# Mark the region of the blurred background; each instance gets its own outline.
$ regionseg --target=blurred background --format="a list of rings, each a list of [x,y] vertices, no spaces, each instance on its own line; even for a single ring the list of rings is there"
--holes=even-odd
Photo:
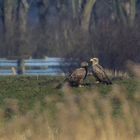
[[[109,68],[114,69],[125,69],[125,63],[129,60],[136,62],[140,62],[140,54],[139,56],[140,48],[140,0],[0,0],[0,57],[9,59],[30,57],[35,58],[44,58],[44,56],[55,57],[72,58],[79,58],[83,60],[89,59],[91,57],[99,57],[103,65]]]

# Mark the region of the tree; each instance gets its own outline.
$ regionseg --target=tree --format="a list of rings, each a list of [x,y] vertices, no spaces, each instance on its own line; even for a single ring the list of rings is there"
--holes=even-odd
[[[91,14],[93,9],[93,7],[95,4],[96,0],[88,0],[85,5],[83,10],[82,15],[81,25],[83,30],[88,31],[90,23]]]
[[[78,19],[80,21],[82,30],[87,31],[89,30],[90,21],[93,8],[95,4],[96,0],[72,0],[72,9],[74,20],[75,18]]]
[[[38,15],[40,24],[43,31],[45,30],[46,26],[46,16],[49,5],[49,2],[51,1],[47,0],[36,0],[36,4],[38,11]]]
[[[17,50],[17,54],[20,56],[29,54],[28,53],[28,46],[29,48],[28,43],[28,33],[27,24],[28,18],[27,18],[29,7],[29,2],[28,4],[27,0],[19,0],[18,7],[19,5],[18,17],[18,21],[19,37],[19,46],[16,47],[18,47]]]
[[[136,12],[136,0],[114,0],[114,7],[116,15],[117,20],[121,23],[126,26],[126,25],[133,26],[135,20]]]
[[[5,40],[5,44],[6,48],[5,55],[10,56],[8,55],[12,55],[11,53],[13,52],[11,51],[13,47],[13,39],[12,39],[14,35],[14,23],[13,12],[15,1],[16,0],[4,0],[3,3],[3,7],[4,5],[3,10],[3,24]],[[8,47],[11,46],[11,48]]]

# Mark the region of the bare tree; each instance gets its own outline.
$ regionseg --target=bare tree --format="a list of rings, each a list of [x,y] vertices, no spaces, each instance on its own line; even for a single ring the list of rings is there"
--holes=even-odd
[[[90,23],[90,21],[92,13],[93,8],[96,2],[96,0],[85,0],[87,1],[83,0],[72,0],[72,5],[73,15],[74,19],[77,18],[81,24],[81,26],[84,31],[88,31]]]
[[[83,30],[88,31],[90,23],[91,15],[93,8],[95,4],[96,0],[88,0],[85,5],[83,10],[82,17],[81,25]]]
[[[12,55],[11,52],[12,54],[13,43],[13,39],[12,39],[14,35],[14,29],[13,31],[14,27],[14,25],[15,21],[14,23],[13,13],[15,1],[14,0],[10,1],[12,0],[4,0],[3,3],[4,8],[2,9],[4,9],[3,12],[3,17],[4,15],[3,20],[4,33],[5,39],[5,44],[6,48],[5,55],[10,56],[8,55]],[[10,46],[12,47],[9,47]]]
[[[45,31],[46,27],[46,16],[49,5],[49,0],[36,0],[36,3],[38,11],[38,15],[40,24],[43,31]]]
[[[116,16],[117,20],[118,20],[125,25],[133,26],[132,25],[134,24],[136,13],[136,0],[115,0],[113,1],[114,3],[114,7],[116,14]]]
[[[27,0],[20,0],[18,4],[20,5],[18,5],[19,7],[18,16],[18,20],[19,36],[19,46],[17,46],[17,52],[19,56],[26,55],[28,54],[28,46],[29,48],[28,43],[28,30],[27,26],[28,18],[27,18],[29,7],[29,2],[28,4]]]

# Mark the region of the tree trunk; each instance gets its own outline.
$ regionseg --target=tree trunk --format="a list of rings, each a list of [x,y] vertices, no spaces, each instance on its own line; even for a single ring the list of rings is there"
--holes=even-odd
[[[25,55],[29,55],[29,51],[28,46],[29,48],[28,43],[28,35],[27,22],[27,18],[29,17],[27,17],[29,6],[27,0],[21,0],[19,4],[20,4],[19,13],[18,12],[19,16],[18,18],[19,20],[19,26],[18,24],[19,28],[19,36],[20,34],[19,39],[19,41],[18,52],[17,52],[19,56],[24,57]]]
[[[37,0],[37,4],[38,14],[39,20],[41,27],[41,28],[43,31],[43,33],[46,29],[46,15],[49,3],[49,0]]]
[[[74,20],[76,17],[77,19],[79,15],[80,15],[82,3],[83,0],[72,0],[72,11]]]
[[[130,26],[133,26],[135,20],[136,10],[136,0],[130,0],[130,13],[129,22]]]
[[[6,52],[5,50],[5,55],[9,56],[13,52],[12,50],[14,43],[13,45],[14,30],[13,32],[14,26],[14,21],[12,13],[13,13],[13,8],[15,1],[13,0],[4,0],[4,9],[3,13],[4,11],[3,15],[4,13],[3,22],[4,25],[3,25],[5,29],[4,28],[5,36],[5,42],[6,48],[5,47]]]
[[[120,0],[115,0],[114,2],[115,10],[117,18],[117,20],[121,23],[126,26],[126,25],[131,26],[133,26],[135,20],[136,10],[136,0],[130,0],[126,2],[124,2]]]
[[[89,29],[91,15],[93,7],[95,4],[96,0],[88,0],[85,5],[83,10],[81,22],[81,26],[84,31],[88,31]]]

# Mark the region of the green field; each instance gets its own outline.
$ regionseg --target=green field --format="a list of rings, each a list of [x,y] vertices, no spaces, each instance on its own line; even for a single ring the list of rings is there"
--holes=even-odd
[[[56,77],[42,76],[38,77],[34,76],[9,76],[7,77],[0,77],[0,108],[4,108],[7,101],[8,100],[16,100],[16,101],[19,106],[19,111],[22,113],[26,112],[30,110],[33,110],[36,103],[39,102],[42,108],[42,109],[46,107],[46,98],[53,98],[59,101],[62,101],[63,99],[64,94],[68,94],[63,90],[63,87],[59,89],[56,88],[59,83],[63,83],[64,77]],[[99,92],[100,95],[104,97],[105,96],[111,96],[109,95],[112,89],[112,86],[114,85],[118,85],[122,86],[126,89],[128,98],[133,101],[134,94],[138,86],[138,82],[137,81],[133,79],[115,80],[114,80],[112,85],[107,86],[108,85],[96,84],[93,78],[92,77],[88,77],[88,78],[85,82],[90,84],[86,86],[81,88],[75,87],[70,88],[72,93],[78,96],[81,96],[81,94],[85,94],[90,93]]]
[[[140,101],[139,88],[140,84],[138,79],[134,78],[123,79],[113,80],[113,85],[109,85],[95,84],[93,77],[88,77],[85,82],[88,83],[87,86],[79,88],[80,87],[69,87],[64,84],[62,88],[56,89],[57,85],[63,81],[65,77],[33,76],[7,76],[5,77],[0,77],[0,127],[2,130],[0,133],[0,139],[6,140],[10,137],[13,137],[13,140],[16,138],[20,139],[21,133],[23,133],[25,139],[38,140],[44,140],[44,138],[51,140],[63,140],[67,139],[86,140],[90,138],[88,137],[93,137],[98,140],[113,140],[120,139],[125,140],[129,136],[129,140],[134,140],[134,138],[137,140],[140,138],[140,124],[139,117],[140,113],[139,109],[140,105]],[[26,136],[26,130],[28,127],[31,132],[30,136]],[[88,134],[83,136],[83,131]],[[71,125],[68,125],[70,121]]]
[[[57,96],[61,100],[63,96],[64,93],[63,88],[58,89],[56,88],[59,83],[63,83],[62,82],[64,79],[64,77],[56,77],[42,76],[38,77],[34,76],[9,76],[5,77],[0,77],[0,106],[3,106],[4,102],[5,99],[9,98],[18,100],[20,105],[24,106],[24,105],[28,107],[29,109],[33,106],[36,101],[40,101],[42,103],[44,102],[44,98],[47,96]],[[94,78],[90,77],[84,82],[86,82],[90,84],[82,88],[74,87],[71,88],[72,92],[80,96],[81,92],[83,94],[86,92],[93,92],[98,90],[101,95],[104,96],[109,95],[109,93],[111,90],[113,85],[119,85],[124,87],[127,91],[128,97],[130,97],[130,99],[133,99],[134,94],[138,86],[139,82],[133,79],[115,80],[114,80],[112,85],[106,86],[108,85],[99,84],[95,84]]]

